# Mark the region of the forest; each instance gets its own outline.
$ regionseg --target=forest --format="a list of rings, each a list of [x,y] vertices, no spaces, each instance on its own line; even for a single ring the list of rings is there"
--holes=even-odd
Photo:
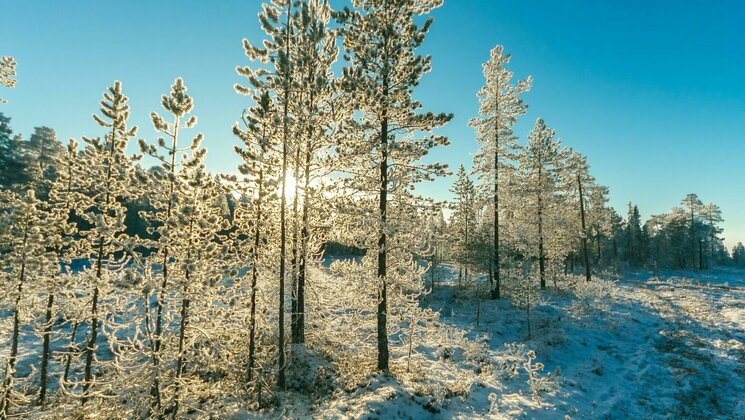
[[[13,130],[13,117],[0,111],[0,221],[2,381],[0,388],[0,418],[165,418],[328,417],[517,416],[492,381],[518,381],[524,388],[523,416],[558,416],[560,411],[538,413],[554,402],[565,378],[558,367],[549,373],[542,362],[554,329],[569,322],[550,310],[546,300],[576,298],[584,315],[602,318],[595,303],[606,305],[614,280],[644,272],[658,279],[671,272],[706,273],[745,267],[745,248],[740,242],[730,253],[724,245],[721,208],[690,193],[664,213],[643,220],[638,206],[630,202],[622,215],[609,205],[610,190],[592,175],[590,161],[539,117],[528,133],[515,133],[515,124],[529,109],[522,96],[533,88],[532,76],[517,80],[510,69],[511,54],[501,44],[484,53],[483,86],[475,98],[480,112],[467,117],[480,145],[471,170],[429,160],[429,151],[451,145],[437,130],[454,119],[448,110],[432,110],[414,98],[419,81],[431,70],[431,57],[420,52],[434,19],[428,16],[443,0],[353,0],[336,10],[323,0],[272,0],[263,4],[257,20],[265,36],[260,43],[241,41],[246,60],[234,69],[245,80],[233,89],[245,98],[245,109],[235,109],[234,152],[242,161],[233,173],[210,172],[204,162],[211,139],[198,132],[197,104],[181,77],[164,83],[160,110],[147,110],[157,138],[138,138],[138,127],[131,124],[126,79],[104,86],[100,103],[89,106],[99,130],[63,143],[53,127],[39,126],[26,136]],[[514,323],[514,334],[486,344],[443,320],[461,314],[477,327],[498,331],[497,323]],[[419,193],[421,185],[452,174],[452,200],[439,201]],[[0,60],[0,85],[15,88],[16,61],[7,55]],[[398,390],[361,410],[348,400],[369,398],[385,386]],[[406,399],[420,411],[393,406],[384,401]],[[745,356],[745,347],[736,334],[731,350]],[[721,413],[737,413],[722,396]],[[680,410],[681,418],[702,412]]]

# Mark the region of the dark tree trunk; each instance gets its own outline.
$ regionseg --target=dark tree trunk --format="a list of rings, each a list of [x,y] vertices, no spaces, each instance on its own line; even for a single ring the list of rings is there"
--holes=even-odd
[[[496,110],[495,115],[495,145],[494,167],[495,175],[494,179],[493,216],[494,227],[493,252],[494,287],[491,294],[492,299],[501,299],[501,293],[500,259],[499,246],[499,213],[498,192],[499,170],[499,90],[497,85],[495,101],[495,106]]]
[[[42,349],[42,359],[40,369],[40,380],[39,403],[43,404],[45,403],[48,378],[48,370],[50,351],[50,344],[52,324],[52,312],[54,301],[54,294],[50,291],[48,298],[45,317],[44,331]]]
[[[280,256],[279,279],[279,287],[278,330],[279,334],[278,341],[278,370],[277,385],[280,390],[284,390],[286,385],[286,365],[285,342],[285,284],[286,268],[285,264],[286,260],[286,179],[289,133],[289,101],[290,91],[289,80],[284,87],[283,132],[282,165],[282,185],[280,209]],[[290,60],[290,42],[291,34],[290,23],[292,2],[288,2],[287,7],[287,20],[286,25],[287,29],[286,52],[287,60]]]
[[[68,381],[71,362],[72,358],[72,354],[75,349],[76,345],[76,336],[79,325],[80,324],[76,321],[73,326],[71,334],[70,342],[68,348],[68,353],[65,360],[65,367],[63,377],[63,383]]]
[[[180,380],[183,375],[185,359],[184,354],[184,346],[186,335],[186,330],[189,321],[188,319],[190,303],[190,299],[188,297],[188,287],[185,285],[183,290],[184,296],[182,300],[181,310],[181,314],[179,333],[178,356],[177,361],[174,391],[174,407],[172,411],[172,415],[174,419],[177,418],[180,402],[180,391],[181,387]],[[189,284],[189,275],[187,270],[186,279],[186,284]]]
[[[255,341],[256,319],[256,291],[259,265],[258,264],[259,248],[261,244],[262,208],[263,194],[263,182],[264,178],[263,165],[259,170],[257,206],[255,220],[255,230],[251,281],[250,304],[249,333],[249,348],[247,372],[247,378],[250,383],[253,379],[253,373],[255,362]],[[262,145],[262,158],[264,153],[264,149]]]
[[[540,283],[540,289],[546,289],[545,272],[545,259],[544,248],[543,225],[543,214],[542,216],[543,209],[542,198],[539,193],[538,200],[538,225],[539,245],[538,243],[539,251],[539,261]]]
[[[299,264],[298,223],[299,214],[298,205],[298,190],[299,182],[298,182],[300,155],[300,147],[297,147],[294,162],[294,173],[295,181],[292,211],[293,226],[292,229],[292,250],[291,265],[292,269],[291,278],[291,341],[294,345],[300,342],[299,333],[298,293],[299,273]]]
[[[99,238],[98,251],[96,262],[96,272],[94,288],[92,297],[91,320],[91,333],[85,351],[86,358],[85,362],[84,375],[83,394],[81,400],[81,405],[84,405],[88,400],[88,393],[91,386],[92,376],[92,364],[94,356],[98,331],[98,317],[97,312],[98,308],[99,290],[98,283],[102,277],[102,268],[103,260],[106,255],[105,250],[105,240],[102,234]],[[111,199],[111,181],[113,160],[114,160],[117,124],[113,124],[110,136],[110,142],[109,157],[107,160],[107,165],[105,185],[106,189],[105,200],[106,211],[108,211]]]
[[[703,241],[701,240],[699,240],[699,269],[702,270],[704,269],[703,264]]]
[[[381,225],[381,229],[378,244],[378,267],[377,274],[378,278],[381,283],[379,291],[379,299],[377,311],[377,335],[378,361],[377,366],[379,370],[388,371],[389,367],[389,355],[387,331],[387,264],[386,260],[387,254],[387,236],[386,231],[387,216],[388,160],[388,119],[384,116],[381,128],[380,194],[379,203],[379,214]],[[384,88],[387,95],[387,82]]]
[[[311,142],[310,137],[306,144],[304,183],[303,209],[302,216],[301,243],[300,268],[299,270],[297,296],[298,296],[297,307],[297,339],[296,343],[301,344],[305,343],[305,286],[307,278],[308,243],[310,238],[309,225],[309,208],[310,168],[312,157]]]
[[[582,184],[580,175],[578,172],[577,178],[579,193],[581,220],[582,233],[583,255],[585,269],[586,281],[591,281],[591,270],[590,266],[586,230],[586,223]]]
[[[185,272],[185,283],[183,287],[183,293],[180,317],[179,338],[177,363],[175,376],[174,397],[174,407],[172,411],[172,415],[174,419],[177,417],[180,403],[180,381],[183,374],[185,357],[184,356],[184,346],[189,319],[188,319],[190,303],[190,299],[188,295],[188,286],[191,282],[191,271],[187,268]],[[187,263],[192,264],[192,247],[190,243],[187,253]],[[189,236],[192,241],[194,220],[189,221]]]
[[[23,249],[23,253],[21,267],[17,289],[18,294],[15,300],[13,328],[10,354],[6,366],[4,384],[3,382],[4,394],[0,403],[0,418],[5,419],[8,415],[11,402],[10,400],[12,391],[15,365],[17,361],[20,330],[20,318],[19,311],[25,278],[26,258],[26,246],[28,238],[28,226],[24,230]]]
[[[155,338],[153,347],[152,362],[155,372],[151,386],[150,393],[152,400],[152,408],[160,413],[161,405],[160,390],[158,369],[160,360],[159,355],[161,346],[162,322],[162,316],[168,283],[169,273],[169,250],[167,246],[164,249],[162,267],[163,265],[162,274],[163,276],[160,291],[157,297],[157,302],[155,330]],[[172,139],[172,148],[170,168],[171,176],[169,183],[169,196],[166,211],[166,220],[169,220],[172,212],[173,202],[172,198],[175,190],[176,160],[176,152],[178,145],[178,130],[180,118],[176,115],[174,125],[174,131]],[[149,302],[146,302],[146,311],[149,311]]]

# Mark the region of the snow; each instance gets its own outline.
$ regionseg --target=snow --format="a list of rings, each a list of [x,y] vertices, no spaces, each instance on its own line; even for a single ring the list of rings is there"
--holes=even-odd
[[[644,272],[632,272],[622,276],[604,275],[587,284],[580,275],[559,279],[559,290],[543,290],[531,311],[532,335],[528,340],[525,310],[513,306],[507,298],[501,300],[477,299],[474,287],[459,287],[454,266],[440,266],[434,290],[420,301],[420,306],[439,312],[439,319],[429,323],[426,331],[412,343],[412,356],[395,353],[390,375],[371,374],[349,385],[328,360],[310,350],[301,364],[296,361],[294,375],[310,389],[285,392],[279,396],[280,405],[249,413],[239,401],[224,401],[219,408],[225,417],[241,419],[258,417],[387,418],[527,418],[544,419],[567,418],[685,418],[736,419],[745,417],[745,270],[719,269],[706,272],[664,272],[658,278]],[[29,330],[23,333],[22,350],[31,352],[35,336]],[[528,352],[534,351],[536,356],[530,370],[546,365],[531,377],[526,366]],[[405,335],[391,340],[409,340]],[[20,370],[29,373],[25,362]]]
[[[693,272],[667,272],[657,279],[648,273],[634,272],[620,278],[608,275],[587,285],[580,276],[560,283],[560,291],[548,290],[541,293],[541,302],[532,310],[533,337],[528,341],[525,311],[514,307],[505,299],[499,301],[481,300],[478,325],[473,291],[458,288],[455,268],[445,266],[443,272],[448,279],[436,284],[433,292],[422,300],[422,305],[440,311],[440,324],[455,337],[461,334],[466,339],[447,351],[450,355],[443,359],[443,349],[420,349],[418,361],[426,378],[422,387],[416,379],[394,371],[393,376],[372,376],[368,383],[350,393],[336,394],[312,410],[311,414],[329,418],[563,418],[743,418],[745,414],[745,323],[745,272],[731,269],[713,270],[704,274]],[[550,373],[555,386],[533,398],[523,364],[526,349],[535,349],[537,360],[546,365],[540,375]],[[518,368],[516,373],[505,372],[511,361]]]

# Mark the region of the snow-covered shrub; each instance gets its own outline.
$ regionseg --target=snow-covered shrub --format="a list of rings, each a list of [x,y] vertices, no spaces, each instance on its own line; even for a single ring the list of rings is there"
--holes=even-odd
[[[605,312],[609,307],[611,300],[610,292],[611,288],[608,281],[596,278],[588,282],[576,275],[571,283],[571,290],[575,293],[576,299],[572,304],[571,311],[577,314],[589,314],[597,312]]]
[[[497,352],[495,359],[495,368],[497,377],[502,380],[508,380],[513,379],[519,376],[519,369],[525,358],[527,351],[524,344],[512,343],[505,343],[503,350]]]
[[[532,397],[537,400],[542,393],[551,392],[555,390],[557,385],[555,378],[549,372],[546,376],[541,376],[540,371],[544,370],[544,365],[540,362],[533,363],[533,361],[536,357],[535,352],[529,351],[526,355],[527,360],[523,363],[523,367],[528,375],[528,381],[531,391]]]

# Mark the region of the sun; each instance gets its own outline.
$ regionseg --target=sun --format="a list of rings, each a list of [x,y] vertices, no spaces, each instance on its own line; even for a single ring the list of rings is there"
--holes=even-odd
[[[291,170],[287,170],[285,174],[285,192],[286,202],[290,202],[294,199],[297,182]]]

